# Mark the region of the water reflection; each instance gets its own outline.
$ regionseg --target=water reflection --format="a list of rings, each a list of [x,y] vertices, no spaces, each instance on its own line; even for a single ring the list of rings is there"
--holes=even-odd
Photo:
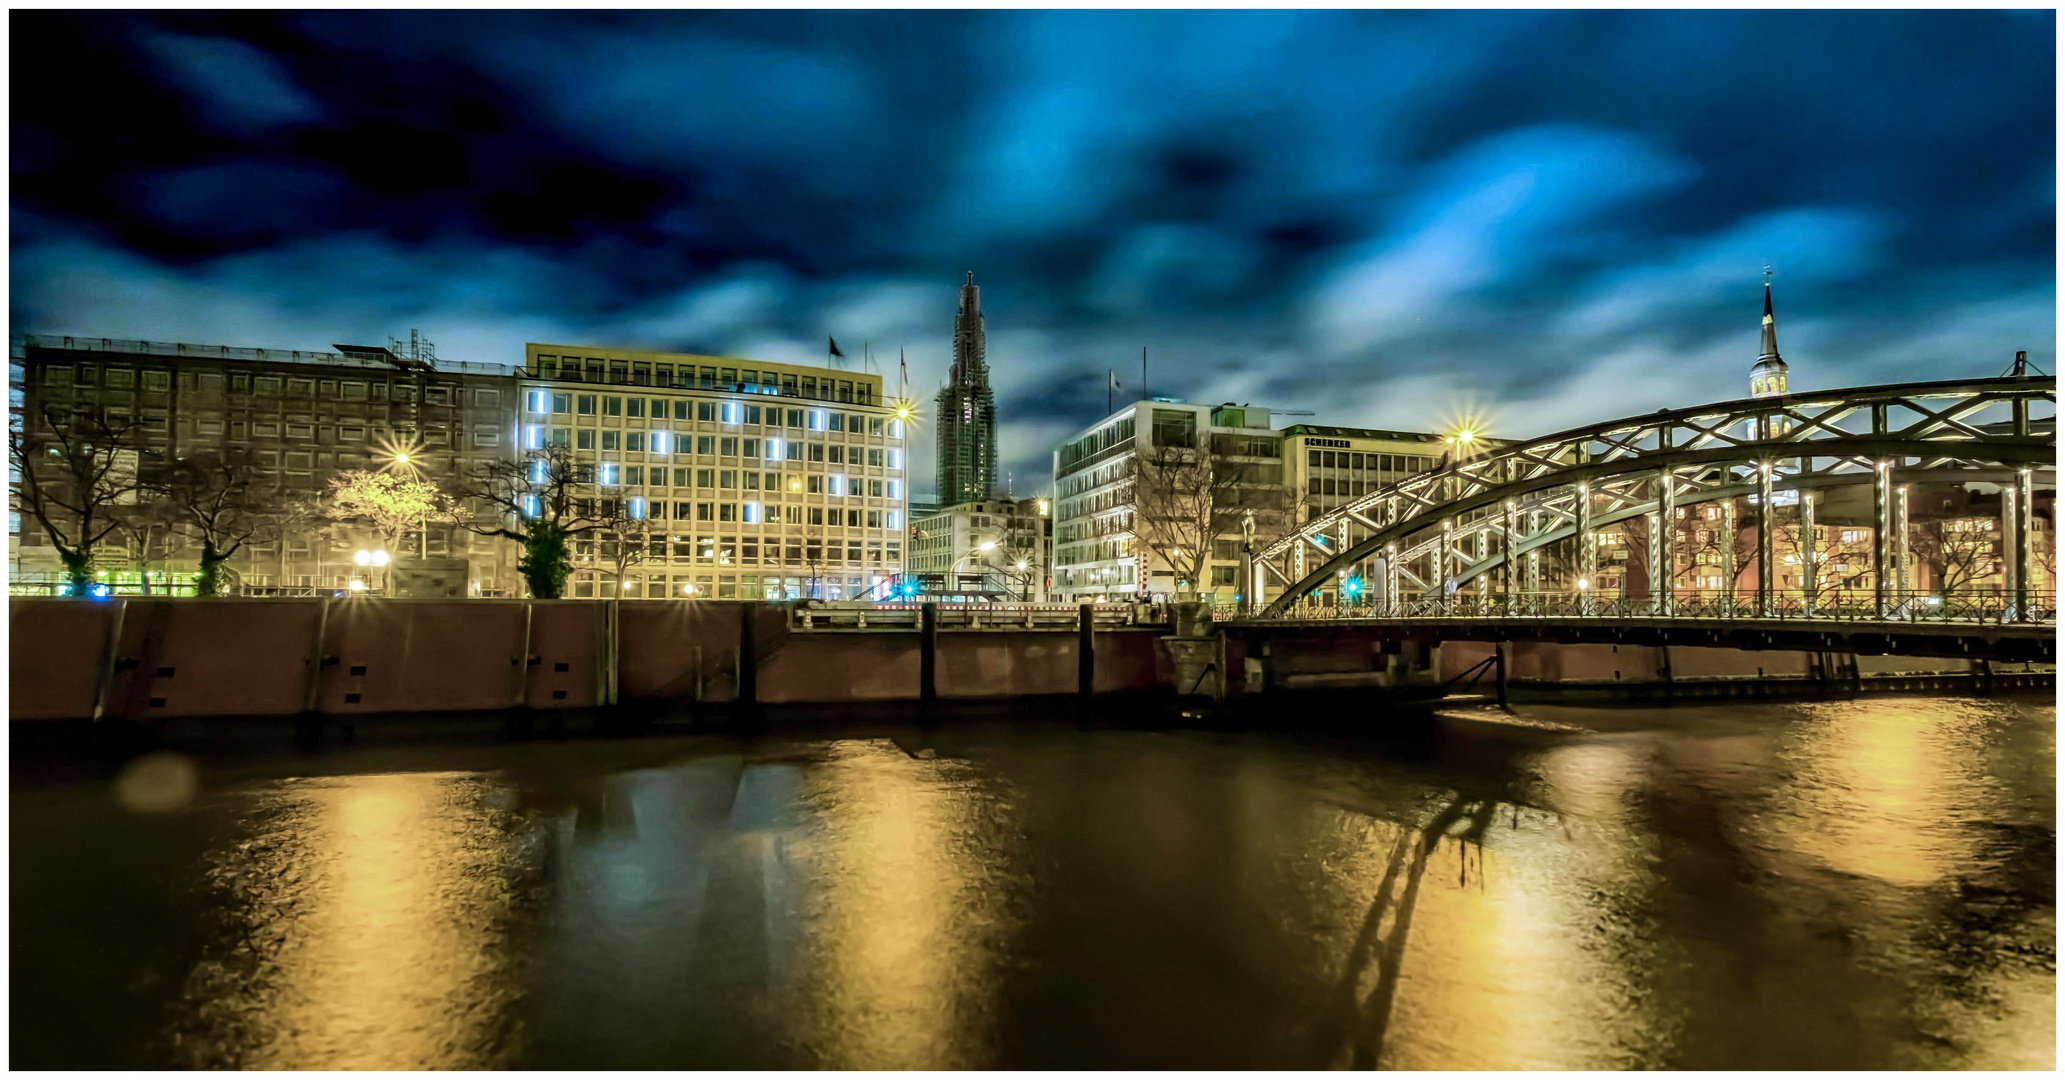
[[[211,952],[194,968],[181,996],[185,1011],[172,1033],[181,1063],[200,1068],[286,1069],[493,1068],[519,1049],[503,1024],[516,989],[512,976],[517,959],[502,944],[512,905],[504,832],[483,799],[488,787],[480,778],[453,774],[409,774],[316,779],[279,784],[256,801],[247,836],[214,854],[209,883],[222,894],[221,923]]]
[[[1881,699],[1859,702],[1597,711],[1545,708],[1511,725],[1492,715],[1448,717],[1395,741],[981,725],[883,737],[704,738],[421,750],[415,773],[380,771],[324,778],[210,779],[187,809],[132,813],[108,787],[15,793],[15,984],[50,988],[15,1008],[16,1055],[39,1064],[286,1068],[1339,1067],[1429,1068],[2050,1067],[2055,1033],[2055,730],[2047,703]],[[49,926],[90,945],[46,948],[33,932]]]
[[[1013,928],[1020,885],[999,846],[1013,834],[1015,800],[966,764],[948,759],[917,760],[888,740],[837,743],[807,776],[801,796],[814,813],[811,825],[789,848],[797,873],[812,882],[805,900],[809,929],[804,967],[811,973],[806,1010],[816,1065],[840,1068],[968,1068],[986,1065],[1004,946]]]

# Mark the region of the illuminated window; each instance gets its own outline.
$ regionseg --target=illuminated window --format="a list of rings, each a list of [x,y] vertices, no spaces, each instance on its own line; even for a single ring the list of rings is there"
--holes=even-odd
[[[531,425],[525,428],[524,448],[529,449],[539,449],[544,446],[545,432],[543,426]]]
[[[538,518],[540,511],[540,501],[538,496],[533,494],[527,494],[520,497],[524,515],[531,518]]]
[[[613,463],[602,463],[599,469],[599,483],[603,485],[614,485],[618,483],[618,466]]]
[[[629,500],[629,513],[631,518],[635,520],[643,520],[646,515],[646,499],[639,497],[634,497]]]
[[[741,518],[743,522],[750,524],[759,524],[763,522],[762,511],[762,504],[755,502],[748,502],[741,505]]]
[[[903,451],[899,448],[891,448],[887,450],[887,464],[890,469],[901,469],[903,466]]]
[[[891,510],[887,512],[887,527],[891,529],[895,529],[900,527],[900,512],[896,510]]]
[[[669,453],[670,433],[663,431],[653,431],[650,438],[650,449],[653,454],[662,455]]]
[[[811,409],[807,413],[808,429],[812,431],[825,431],[827,427],[827,414],[825,410]]]
[[[735,425],[741,423],[742,406],[739,402],[723,402],[720,406],[720,418],[722,423],[728,425]]]
[[[892,439],[901,439],[903,436],[903,423],[900,419],[889,421],[888,428],[888,437]]]
[[[846,492],[846,477],[834,474],[828,477],[828,494],[835,496],[845,496]]]
[[[551,401],[551,396],[548,391],[540,389],[534,389],[526,391],[526,410],[531,413],[542,414],[550,411]]]

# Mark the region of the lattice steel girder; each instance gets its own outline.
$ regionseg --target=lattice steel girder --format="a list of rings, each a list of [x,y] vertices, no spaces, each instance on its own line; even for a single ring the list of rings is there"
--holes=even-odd
[[[1440,520],[1549,488],[1592,482],[1657,469],[1741,461],[1745,449],[1773,451],[1765,460],[1773,462],[1800,456],[1797,452],[1779,453],[1786,444],[1772,443],[1754,447],[1735,446],[1663,451],[1647,455],[1570,466],[1559,473],[1518,481],[1503,487],[1486,488],[1457,501],[1397,520],[1299,579],[1268,609],[1272,615],[1321,585],[1341,565],[1365,557],[1393,541],[1439,525]],[[1990,436],[1983,442],[1963,444],[1960,460],[1986,460],[1999,465],[2055,468],[2055,437]],[[1905,440],[1875,436],[1847,440],[1819,456],[1887,460],[1912,456],[1913,444]],[[1962,478],[1977,470],[1952,470]]]
[[[1873,474],[1842,473],[1787,478],[1782,482],[1774,477],[1774,491],[1798,490],[1802,491],[1871,484],[1876,479]],[[1523,556],[1576,535],[1575,524],[1565,524],[1516,540],[1513,555]],[[1685,508],[1702,503],[1733,499],[1756,493],[1759,487],[1752,482],[1702,491],[1697,499],[1687,498],[1684,489],[1680,488],[1675,506]],[[1659,511],[1657,502],[1627,506],[1609,513],[1594,514],[1593,524],[1595,531],[1638,516]],[[1959,474],[1956,480],[2007,484],[2014,482],[2018,474],[2014,469],[1993,469],[1974,475]],[[1495,553],[1456,576],[1459,586],[1499,567],[1504,560],[1502,555]],[[1926,482],[1943,477],[1893,470],[1890,475],[1896,484]],[[1430,551],[1441,539],[1437,537],[1401,551],[1397,557],[1404,559]]]
[[[2008,404],[2022,414],[2033,401],[2055,403],[2055,379],[2000,378],[1865,387],[1772,399],[1744,399],[1618,420],[1552,435],[1438,472],[1413,477],[1314,518],[1304,529],[1324,533],[1344,516],[1380,506],[1391,508],[1378,519],[1388,528],[1443,507],[1451,517],[1489,491],[1535,490],[1556,476],[1575,483],[1571,470],[1608,466],[1598,477],[1624,471],[1611,466],[1639,458],[1664,467],[1659,455],[1721,450],[1708,461],[1801,457],[1800,447],[1834,443],[1842,446],[1821,452],[1855,453],[1891,440],[1906,444],[1906,454],[1863,453],[1862,457],[1917,456],[1915,444],[1964,440],[1992,445],[2003,435],[1963,422],[1975,413],[1997,404]],[[1769,433],[1779,419],[1791,420],[1791,429],[1761,440],[1730,435],[1735,428]],[[1906,408],[1922,418],[1889,432],[1888,410]],[[1868,414],[1871,432],[1848,431],[1842,423]],[[1295,537],[1285,537],[1263,553],[1271,558],[1296,543]],[[2055,416],[2045,437],[2045,445],[2055,445]]]

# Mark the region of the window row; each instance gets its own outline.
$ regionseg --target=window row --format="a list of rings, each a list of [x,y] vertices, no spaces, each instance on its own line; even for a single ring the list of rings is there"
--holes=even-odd
[[[862,576],[828,576],[814,569],[799,576],[712,574],[674,575],[670,584],[666,575],[631,573],[619,579],[607,573],[578,572],[572,583],[575,599],[645,598],[652,599],[764,599],[769,601],[798,600],[806,597],[829,600],[886,598],[895,582],[880,572]]]
[[[866,405],[872,403],[877,393],[875,385],[865,380],[845,380],[792,373],[714,365],[677,364],[665,362],[611,360],[540,354],[535,361],[535,374],[543,378],[626,385],[708,389],[817,399]]]
[[[523,431],[523,449],[534,450],[549,446],[606,452],[647,453],[659,456],[695,454],[699,456],[811,462],[896,469],[904,467],[903,448],[864,447],[770,438],[676,434],[664,431],[622,431],[562,428],[527,425]]]
[[[593,483],[605,486],[694,488],[780,492],[847,497],[903,499],[902,481],[846,476],[842,474],[788,474],[750,470],[676,467],[670,471],[666,467],[630,465],[606,462],[595,465],[577,465],[573,476],[576,483]],[[543,462],[534,462],[529,475],[533,483],[546,483],[547,475]]]
[[[542,389],[525,390],[525,412],[536,415],[568,415],[686,420],[733,425],[798,428],[805,430],[860,433],[901,439],[904,430],[901,419],[818,409],[785,408],[743,402],[631,397],[556,392]]]
[[[203,393],[228,393],[278,397],[320,398],[329,400],[417,402],[431,406],[462,406],[467,403],[466,388],[455,382],[434,382],[420,387],[412,383],[328,377],[185,371],[176,373],[179,390]],[[110,366],[103,370],[91,364],[45,366],[44,383],[54,386],[104,387],[115,390],[138,388],[147,392],[167,392],[173,388],[175,373],[167,369],[138,369]],[[475,407],[497,409],[502,406],[501,388],[475,387],[470,400]]]
[[[1431,468],[1435,459],[1425,456],[1385,454],[1345,451],[1327,451],[1307,449],[1308,465],[1313,468],[1330,468],[1401,473],[1415,473]]]

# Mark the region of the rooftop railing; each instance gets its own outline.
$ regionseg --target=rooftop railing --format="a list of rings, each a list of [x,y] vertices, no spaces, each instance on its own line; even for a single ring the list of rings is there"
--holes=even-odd
[[[16,351],[30,347],[76,351],[134,355],[238,360],[277,363],[321,365],[394,371],[400,369],[394,364],[370,358],[332,352],[268,349],[156,341],[30,334],[20,335],[15,344]],[[437,361],[431,367],[435,372],[453,374],[475,374],[507,377],[520,370],[505,365],[455,361]]]

